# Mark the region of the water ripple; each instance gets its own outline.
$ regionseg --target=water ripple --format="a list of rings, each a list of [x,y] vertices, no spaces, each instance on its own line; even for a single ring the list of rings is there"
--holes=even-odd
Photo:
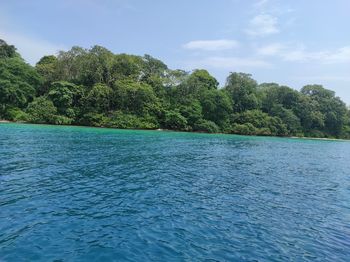
[[[140,131],[129,131],[89,128],[7,124],[0,124],[0,261],[258,261],[348,261],[350,254],[350,143],[290,139]]]

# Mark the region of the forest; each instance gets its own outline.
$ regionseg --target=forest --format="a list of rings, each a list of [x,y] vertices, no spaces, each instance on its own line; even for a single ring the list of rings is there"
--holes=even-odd
[[[250,74],[235,72],[229,73],[224,87],[219,87],[219,82],[204,69],[197,69],[190,72],[170,69],[161,61],[149,55],[140,56],[125,54],[115,54],[100,45],[87,49],[73,46],[70,51],[61,51],[57,54],[42,57],[34,67],[26,63],[14,46],[0,39],[0,119],[22,122],[64,125],[77,125],[131,129],[166,129],[171,130],[250,135],[340,138],[350,139],[350,112],[345,103],[331,91],[320,85],[307,85],[298,90],[275,83],[257,83]]]

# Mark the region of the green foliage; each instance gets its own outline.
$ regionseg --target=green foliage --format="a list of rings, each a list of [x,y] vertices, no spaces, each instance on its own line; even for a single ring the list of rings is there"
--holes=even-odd
[[[7,58],[12,58],[16,56],[16,48],[12,45],[8,45],[4,40],[0,39],[0,59]]]
[[[223,127],[226,122],[227,122],[232,111],[232,105],[230,100],[226,92],[221,90],[217,90],[209,90],[202,94],[201,102],[204,119],[209,120],[217,124],[218,126]]]
[[[247,110],[256,109],[259,107],[259,101],[257,97],[257,82],[251,78],[251,74],[239,73],[231,73],[228,77],[226,83],[225,89],[231,97],[233,104],[233,108],[235,112],[242,112]]]
[[[73,124],[104,127],[150,129],[163,128],[176,130],[214,133],[221,132],[250,135],[300,136],[350,138],[350,111],[335,93],[319,85],[307,85],[299,92],[291,88],[273,83],[258,84],[249,74],[232,72],[228,77],[224,88],[220,89],[218,81],[206,70],[198,69],[188,72],[181,70],[171,70],[161,61],[149,55],[140,56],[125,54],[114,54],[102,46],[94,46],[88,49],[75,46],[68,51],[62,51],[56,56],[45,56],[33,67],[26,63],[16,51],[15,47],[0,39],[0,118],[18,121],[27,121],[36,123]]]
[[[30,120],[30,116],[25,112],[18,108],[14,107],[15,108],[10,108],[7,110],[7,114],[6,119],[14,121],[22,122],[26,122]]]
[[[244,128],[248,130],[250,134],[254,134],[258,135],[262,134],[267,135],[273,135],[282,136],[288,134],[288,130],[286,126],[279,117],[273,117],[265,113],[260,110],[251,110],[241,113],[233,115],[232,119],[233,125],[233,130],[241,129],[239,128]],[[246,127],[238,126],[234,124],[243,125]],[[234,132],[237,133],[237,131]],[[244,133],[247,134],[249,133]]]
[[[88,126],[101,127],[105,127],[109,120],[104,114],[98,113],[89,112],[89,113],[84,114],[80,120],[79,121],[80,124]]]
[[[146,54],[142,59],[142,65],[141,63],[142,71],[141,76],[143,81],[148,82],[146,83],[150,84],[154,83],[155,79],[158,79],[162,81],[165,78],[168,71],[168,67],[161,61],[151,56]]]
[[[202,107],[199,101],[197,100],[193,100],[188,103],[189,104],[181,105],[179,109],[179,110],[182,116],[184,116],[187,120],[188,125],[193,127],[195,123],[202,119]]]
[[[200,97],[202,93],[203,93],[208,90],[217,89],[218,85],[219,85],[218,81],[205,70],[194,70],[191,75],[189,75],[188,79],[185,81],[183,86],[187,89],[188,94],[194,95],[196,97]]]
[[[270,114],[277,117],[281,119],[286,126],[289,135],[293,135],[300,134],[302,131],[301,123],[300,120],[294,113],[291,109],[287,109],[285,108],[280,104],[276,104],[272,106]]]
[[[51,55],[50,56],[46,56],[42,57],[36,65],[35,67],[37,72],[40,74],[43,80],[42,84],[38,89],[38,91],[39,95],[43,95],[47,93],[50,86],[50,83],[56,80],[57,76],[56,77],[57,63],[57,59],[55,56]]]
[[[164,127],[168,129],[181,130],[186,130],[187,128],[187,122],[186,118],[176,111],[167,111],[165,114],[165,120],[163,126]]]
[[[265,83],[260,85],[259,86],[258,91],[258,95],[261,102],[261,107],[263,111],[270,113],[274,105],[278,104],[287,109],[294,109],[297,105],[300,98],[300,93],[297,91],[285,86],[280,86],[274,83]]]
[[[335,92],[324,88],[320,85],[306,85],[301,89],[301,93],[305,95],[313,97],[317,99],[327,98],[329,99],[334,97],[335,96]]]
[[[158,111],[157,107],[159,102],[152,88],[147,84],[138,82],[131,80],[120,80],[115,83],[114,88],[114,105],[116,109],[135,114],[140,115],[144,115],[150,113],[155,113]]]
[[[242,124],[235,123],[232,125],[231,132],[231,133],[235,134],[248,135],[255,135],[256,133],[257,132],[255,127],[250,123]]]
[[[74,107],[80,106],[79,105],[82,94],[82,89],[81,87],[71,83],[64,81],[59,81],[57,82],[53,82],[48,93],[48,96],[58,110],[58,113],[64,115],[71,117],[74,117],[74,110],[71,109]]]
[[[219,133],[220,131],[220,129],[214,122],[207,120],[202,119],[200,120],[194,124],[193,129],[193,131],[201,132],[214,133]]]
[[[317,115],[313,115],[318,120],[320,124],[313,129],[319,129],[324,133],[328,134],[331,136],[339,137],[346,122],[348,111],[344,102],[341,101],[339,97],[335,97],[335,93],[332,91],[324,88],[320,85],[310,85],[302,87],[301,93],[305,95],[313,104],[315,110],[312,110],[312,112],[317,112]]]
[[[141,117],[136,115],[130,114],[126,114],[122,112],[115,112],[110,119],[106,126],[117,128],[128,129],[132,128],[137,129],[155,129],[159,127],[159,125],[154,117],[149,116]]]
[[[18,55],[12,55],[7,53],[11,51],[1,51],[9,55],[8,56],[0,58],[0,115],[6,116],[8,114],[6,112],[9,108],[16,107],[23,109],[27,106],[28,103],[32,101],[36,94],[36,89],[41,83],[40,77],[37,73],[34,68],[24,62],[22,58]]]
[[[57,109],[54,105],[52,101],[49,100],[45,97],[39,97],[34,99],[34,101],[29,104],[27,109],[26,111],[29,115],[29,121],[35,123],[49,123],[54,124],[56,119],[57,113]]]
[[[59,125],[68,125],[72,124],[73,120],[73,119],[66,116],[58,115],[57,114],[54,118],[54,124]]]
[[[111,100],[113,93],[113,89],[108,86],[104,84],[95,84],[87,93],[85,98],[83,102],[85,110],[87,111],[100,113],[107,112],[111,110]]]
[[[344,126],[342,130],[341,137],[345,139],[350,139],[350,127],[349,125],[345,125],[347,126]]]

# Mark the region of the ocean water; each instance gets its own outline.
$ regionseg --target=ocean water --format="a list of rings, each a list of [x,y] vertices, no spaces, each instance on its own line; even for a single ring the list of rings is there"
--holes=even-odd
[[[0,124],[0,261],[346,261],[350,261],[350,142],[261,137],[125,130],[19,124]]]

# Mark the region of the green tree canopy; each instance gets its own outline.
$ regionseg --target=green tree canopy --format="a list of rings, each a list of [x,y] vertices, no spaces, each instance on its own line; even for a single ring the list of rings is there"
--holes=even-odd
[[[246,110],[257,109],[259,106],[259,101],[257,97],[257,87],[258,85],[256,81],[252,79],[250,74],[240,73],[231,73],[226,80],[226,84],[225,88],[230,96],[233,103],[233,108],[235,112],[242,112]]]
[[[9,54],[0,58],[0,115],[6,116],[6,111],[12,107],[25,108],[28,103],[31,102],[36,95],[37,89],[41,84],[41,78],[34,68],[28,64],[18,55],[12,55],[11,52],[13,51],[3,51],[1,52]]]
[[[4,40],[0,39],[0,59],[7,58],[12,58],[16,56],[17,55],[16,50],[16,48],[12,45],[8,45]]]
[[[67,51],[62,51],[55,55],[43,56],[34,67],[26,63],[16,51],[15,47],[0,39],[0,117],[6,119],[39,123],[72,124],[124,128],[143,128],[148,129],[163,128],[187,131],[213,132],[223,132],[252,135],[288,135],[350,138],[350,112],[343,101],[333,92],[320,85],[306,85],[300,91],[274,83],[264,83],[259,85],[250,74],[234,72],[229,74],[224,87],[220,88],[217,80],[204,69],[197,69],[190,72],[179,69],[173,70],[160,60],[149,55],[116,54],[101,46],[96,45],[90,48],[74,47]]]

